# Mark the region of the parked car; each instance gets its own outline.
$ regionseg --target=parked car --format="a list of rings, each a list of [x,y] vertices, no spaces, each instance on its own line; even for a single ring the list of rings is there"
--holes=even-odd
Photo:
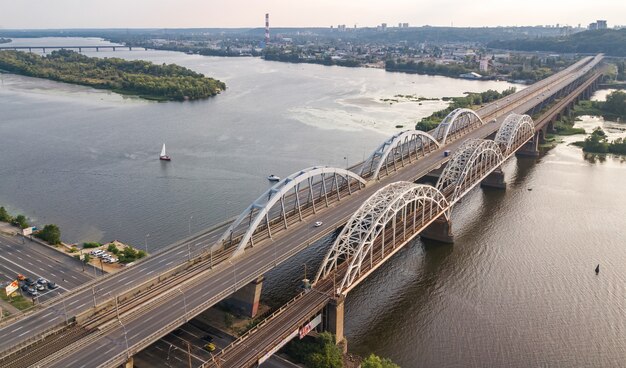
[[[48,289],[52,290],[58,288],[58,284],[57,286],[56,283],[51,281],[48,281],[47,285]]]
[[[49,281],[45,279],[46,278],[41,277],[37,279],[37,284],[38,284],[44,285]]]
[[[24,284],[24,285],[21,286],[21,290],[24,292],[28,292],[29,287],[28,286]]]
[[[26,285],[31,286],[35,284],[35,281],[30,278],[26,277],[24,281]]]
[[[208,335],[203,336],[202,339],[210,343],[213,341],[213,337],[212,336],[207,334]]]
[[[38,295],[38,293],[35,287],[31,286],[32,287],[28,287],[28,293],[32,295]]]
[[[44,289],[46,288],[45,284],[43,284],[37,283],[36,285],[36,289],[40,291],[46,290]]]
[[[26,277],[24,275],[20,274],[17,275],[17,280],[22,281],[24,281]]]
[[[90,252],[91,255],[98,256],[100,254],[104,253],[104,251],[100,249],[96,249],[98,250],[94,250]]]

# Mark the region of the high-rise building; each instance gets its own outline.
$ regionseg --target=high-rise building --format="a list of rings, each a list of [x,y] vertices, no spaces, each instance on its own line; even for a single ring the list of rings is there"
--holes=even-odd
[[[597,29],[607,29],[607,21],[605,20],[598,20],[596,21],[597,27]]]
[[[588,30],[597,30],[598,28],[598,26],[596,22],[595,22],[588,24]]]

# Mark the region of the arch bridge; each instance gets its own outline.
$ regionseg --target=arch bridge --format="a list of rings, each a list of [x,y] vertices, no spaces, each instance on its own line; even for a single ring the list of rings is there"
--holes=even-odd
[[[441,175],[436,187],[403,181],[392,183],[380,189],[367,199],[351,217],[327,253],[314,280],[317,283],[331,276],[336,277],[339,273],[340,279],[335,287],[336,294],[345,295],[370,273],[421,232],[442,222],[448,224],[445,231],[449,232],[450,213],[453,205],[473,188],[484,180],[517,150],[534,137],[534,124],[528,115],[511,114],[507,117],[496,135],[495,140],[477,139],[468,140],[454,153]]]
[[[264,193],[241,213],[212,248],[213,250],[233,248],[233,257],[237,256],[249,246],[254,246],[255,242],[272,237],[276,234],[341,200],[345,196],[350,195],[364,187],[367,182],[358,175],[350,171],[344,169],[322,166],[324,167],[311,167],[297,172],[281,180]]]

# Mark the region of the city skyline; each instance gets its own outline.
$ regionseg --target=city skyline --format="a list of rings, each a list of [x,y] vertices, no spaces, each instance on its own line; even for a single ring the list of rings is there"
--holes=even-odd
[[[428,25],[435,26],[472,27],[557,25],[584,26],[599,19],[606,19],[610,26],[626,24],[626,3],[601,0],[592,3],[580,0],[571,0],[566,6],[535,0],[526,1],[523,7],[511,0],[497,1],[491,0],[479,5],[454,0],[424,1],[395,0],[388,2],[347,0],[340,2],[321,0],[314,3],[298,3],[281,0],[269,0],[262,2],[238,0],[217,4],[196,0],[167,1],[163,0],[136,0],[129,2],[119,0],[91,1],[88,7],[78,0],[42,1],[34,12],[32,3],[16,2],[5,3],[0,18],[0,29],[89,28],[252,28],[263,27],[265,13],[271,13],[270,23],[272,27],[327,27],[344,24],[348,27],[374,27],[382,23],[395,27],[399,23],[408,23],[411,27]]]

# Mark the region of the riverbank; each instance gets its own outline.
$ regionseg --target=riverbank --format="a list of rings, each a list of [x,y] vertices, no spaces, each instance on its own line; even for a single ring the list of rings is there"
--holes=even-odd
[[[51,52],[45,56],[18,51],[0,51],[0,69],[12,73],[41,78],[67,83],[89,86],[95,88],[110,90],[117,93],[138,96],[145,99],[161,101],[178,101],[204,99],[218,94],[226,89],[226,85],[221,81],[205,77],[204,75],[174,64],[166,65],[156,65],[150,62],[137,60],[131,61],[115,58],[102,58],[89,57],[73,51],[64,49]]]

